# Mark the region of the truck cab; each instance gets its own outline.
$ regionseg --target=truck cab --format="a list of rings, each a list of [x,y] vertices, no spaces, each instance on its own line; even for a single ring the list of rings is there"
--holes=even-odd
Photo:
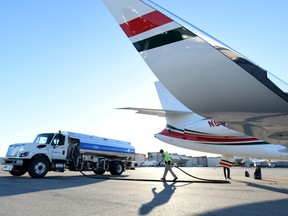
[[[67,157],[68,145],[67,140],[66,142],[67,137],[60,133],[45,133],[37,135],[33,143],[22,143],[10,145],[7,152],[6,156],[2,163],[2,169],[5,171],[9,171],[11,175],[20,176],[24,174],[28,171],[30,176],[35,177],[43,177],[52,167],[56,165],[58,160],[58,166],[59,171],[64,170],[65,161]],[[54,163],[50,163],[54,161]]]

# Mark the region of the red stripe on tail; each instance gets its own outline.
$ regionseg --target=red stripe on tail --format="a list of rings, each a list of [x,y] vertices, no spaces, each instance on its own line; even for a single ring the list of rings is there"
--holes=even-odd
[[[160,26],[168,23],[174,21],[169,18],[161,13],[157,11],[153,11],[153,12],[138,17],[125,23],[122,23],[120,26],[127,36],[127,37],[131,37],[136,35],[147,31]]]

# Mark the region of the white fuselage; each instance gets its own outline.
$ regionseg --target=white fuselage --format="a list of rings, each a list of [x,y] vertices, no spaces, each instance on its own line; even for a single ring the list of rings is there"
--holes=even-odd
[[[205,144],[193,141],[180,139],[167,136],[159,134],[155,134],[155,137],[162,141],[178,147],[204,152],[223,155],[234,156],[240,156],[248,158],[262,158],[272,160],[288,160],[288,152],[281,152],[281,150],[285,151],[286,147],[279,145],[268,144],[258,145],[236,145],[230,144],[232,145],[212,144]]]

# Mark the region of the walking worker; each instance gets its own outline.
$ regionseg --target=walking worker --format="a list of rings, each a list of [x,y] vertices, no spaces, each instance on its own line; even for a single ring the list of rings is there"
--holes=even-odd
[[[172,170],[172,160],[168,152],[167,151],[165,152],[164,153],[163,149],[161,149],[160,152],[162,155],[163,160],[162,161],[164,160],[165,164],[165,170],[162,178],[160,178],[164,181],[166,181],[166,176],[168,172],[169,171],[172,175],[174,177],[173,181],[175,182],[178,178]]]

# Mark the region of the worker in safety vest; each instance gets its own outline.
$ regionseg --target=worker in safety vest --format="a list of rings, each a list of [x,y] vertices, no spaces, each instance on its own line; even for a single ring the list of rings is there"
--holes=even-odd
[[[168,172],[169,171],[172,175],[174,177],[173,181],[176,181],[178,178],[172,170],[172,160],[168,152],[164,152],[162,148],[160,151],[160,152],[162,155],[163,159],[165,163],[165,170],[162,178],[160,178],[164,181],[166,181],[166,176]]]

